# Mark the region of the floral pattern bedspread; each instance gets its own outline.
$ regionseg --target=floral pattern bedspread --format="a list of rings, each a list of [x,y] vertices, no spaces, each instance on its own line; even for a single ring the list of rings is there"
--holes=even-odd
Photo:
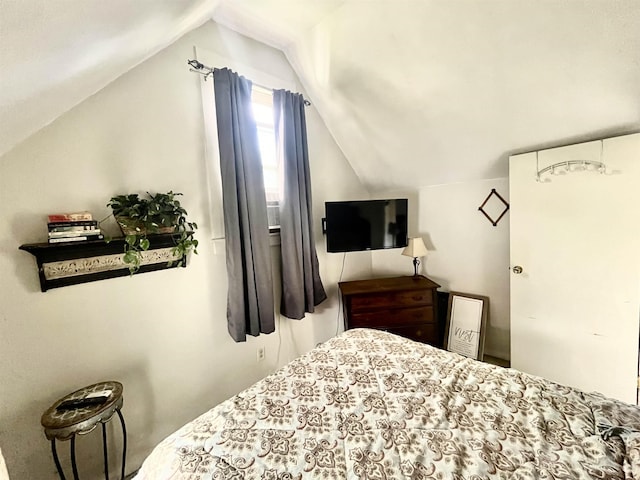
[[[264,480],[333,479],[383,480],[388,479],[447,479],[464,480],[513,479],[640,479],[640,408],[581,391],[512,370],[475,361],[381,331],[355,329],[333,338],[232,398],[205,413],[162,441],[145,461],[135,480],[259,479]]]

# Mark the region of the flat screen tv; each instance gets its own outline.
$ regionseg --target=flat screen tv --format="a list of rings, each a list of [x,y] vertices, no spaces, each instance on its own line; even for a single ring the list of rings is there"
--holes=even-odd
[[[408,199],[386,199],[384,200],[369,200],[329,202],[325,203],[327,247],[327,252],[345,252],[397,248],[407,246],[407,221]]]

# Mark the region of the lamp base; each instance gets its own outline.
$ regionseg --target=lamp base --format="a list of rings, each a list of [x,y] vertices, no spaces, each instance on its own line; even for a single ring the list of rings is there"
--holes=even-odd
[[[418,267],[420,264],[420,260],[416,257],[415,256],[413,260],[414,270],[414,276],[418,276]]]

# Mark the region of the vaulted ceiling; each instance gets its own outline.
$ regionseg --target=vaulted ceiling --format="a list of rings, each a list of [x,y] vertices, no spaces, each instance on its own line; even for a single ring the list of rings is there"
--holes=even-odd
[[[160,51],[188,31],[211,19],[243,34],[282,50],[299,76],[309,96],[359,177],[371,190],[405,188],[507,175],[508,153],[640,130],[640,1],[627,0],[106,0],[0,0],[0,155],[147,58]]]

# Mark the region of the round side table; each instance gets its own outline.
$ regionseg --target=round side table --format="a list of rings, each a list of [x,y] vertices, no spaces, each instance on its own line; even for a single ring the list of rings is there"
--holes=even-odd
[[[109,479],[106,423],[110,421],[114,414],[118,415],[122,427],[123,445],[121,479],[125,478],[125,468],[127,440],[125,422],[121,410],[123,403],[123,387],[121,383],[114,381],[106,381],[87,386],[65,396],[57,401],[42,414],[41,421],[46,438],[51,441],[51,448],[55,464],[61,479],[66,480],[65,476],[56,451],[56,440],[63,441],[70,440],[71,463],[74,480],[79,480],[75,452],[75,445],[76,435],[81,435],[89,433],[100,423],[102,427],[102,436],[105,479]]]

